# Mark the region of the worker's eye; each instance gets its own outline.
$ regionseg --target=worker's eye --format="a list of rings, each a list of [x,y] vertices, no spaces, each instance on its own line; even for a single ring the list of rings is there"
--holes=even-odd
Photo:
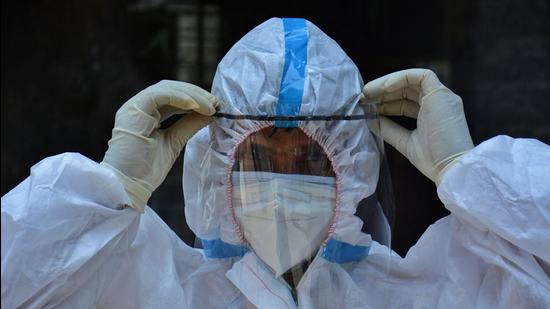
[[[308,159],[310,161],[318,161],[322,159],[323,159],[323,155],[319,152],[318,151],[314,151],[310,153],[309,152]]]

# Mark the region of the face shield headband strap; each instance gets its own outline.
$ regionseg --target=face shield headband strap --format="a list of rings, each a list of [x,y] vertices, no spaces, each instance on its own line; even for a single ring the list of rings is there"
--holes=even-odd
[[[266,121],[274,122],[283,121],[289,121],[293,122],[300,121],[343,121],[364,120],[368,120],[377,118],[377,115],[372,113],[366,113],[362,115],[297,115],[293,116],[281,115],[244,115],[230,114],[217,112],[212,116],[218,118],[224,118],[234,120],[243,120]]]

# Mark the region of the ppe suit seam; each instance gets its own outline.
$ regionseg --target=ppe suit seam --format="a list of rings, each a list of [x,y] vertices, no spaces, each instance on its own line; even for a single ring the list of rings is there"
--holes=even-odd
[[[268,286],[261,278],[252,268],[249,264],[244,261],[243,260],[243,265],[260,281],[267,291],[268,291],[273,295],[280,299],[286,306],[286,307],[290,309],[290,305],[279,295],[272,291]]]

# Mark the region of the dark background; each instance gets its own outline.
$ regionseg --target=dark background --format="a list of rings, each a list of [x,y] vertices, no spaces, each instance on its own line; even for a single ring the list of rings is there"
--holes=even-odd
[[[64,152],[79,152],[98,162],[103,158],[117,108],[138,91],[162,79],[183,79],[209,89],[216,63],[234,43],[248,31],[270,17],[306,17],[338,42],[359,67],[365,82],[396,70],[414,67],[432,68],[447,85],[463,98],[469,126],[475,145],[498,134],[539,139],[550,143],[550,55],[550,2],[546,0],[520,1],[499,0],[363,1],[280,1],[266,2],[210,1],[204,2],[159,0],[133,1],[91,0],[69,1],[2,1],[1,90],[1,191],[3,195],[28,175],[30,167],[45,157]],[[392,247],[403,255],[430,224],[447,213],[437,198],[435,186],[418,172],[399,154],[387,147],[396,205]],[[182,163],[180,158],[164,183],[153,195],[150,204],[187,243],[192,244],[194,237],[185,224],[181,186]]]

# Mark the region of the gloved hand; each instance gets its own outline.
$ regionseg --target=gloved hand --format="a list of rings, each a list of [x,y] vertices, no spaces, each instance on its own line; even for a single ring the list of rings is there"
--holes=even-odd
[[[417,118],[417,126],[415,130],[407,130],[386,117],[380,116],[380,132],[384,140],[394,147],[401,153],[419,170],[438,185],[444,173],[464,154],[474,147],[465,118],[461,98],[443,85],[432,71],[424,69],[410,69],[393,73],[377,79],[366,84],[363,89],[363,94],[367,101],[374,100],[378,103],[378,111],[380,115],[393,116],[404,116]]]
[[[185,144],[192,135],[212,121],[213,117],[208,117],[215,113],[218,101],[212,94],[192,84],[176,81],[164,80],[145,89],[127,101],[116,113],[114,129],[112,131],[112,137],[108,143],[108,149],[101,164],[113,170],[122,183],[133,203],[132,207],[141,212],[152,193],[163,181]],[[167,129],[159,129],[161,121],[173,115],[186,114]]]

